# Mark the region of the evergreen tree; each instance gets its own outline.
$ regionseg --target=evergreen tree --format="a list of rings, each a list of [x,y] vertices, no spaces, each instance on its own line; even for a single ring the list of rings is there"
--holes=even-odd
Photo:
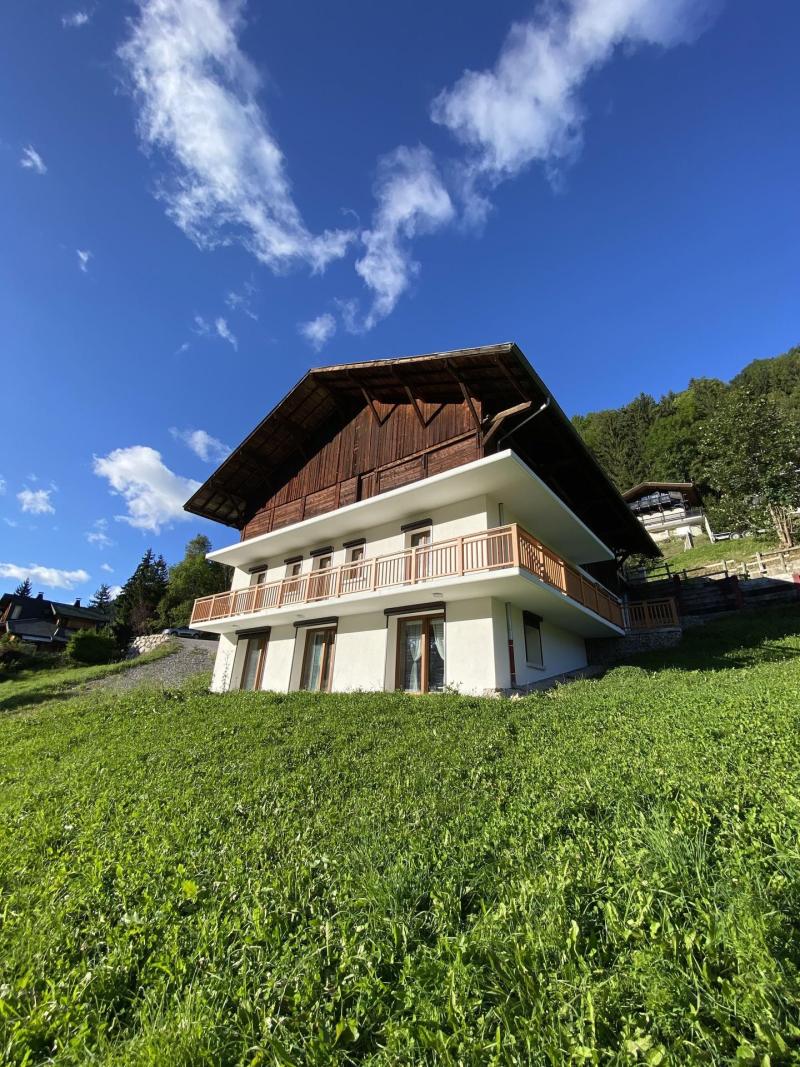
[[[26,577],[16,588],[13,595],[24,597],[31,597],[32,593],[32,586],[30,578]]]
[[[156,556],[152,549],[148,548],[133,574],[124,585],[122,591],[114,603],[115,627],[122,642],[127,633],[140,635],[152,632],[157,622],[156,613],[159,603],[166,592],[168,581],[167,565],[162,555]]]
[[[184,559],[170,568],[168,586],[158,608],[159,623],[162,627],[187,625],[190,619],[194,599],[226,590],[230,584],[230,568],[206,559],[206,555],[211,549],[211,543],[205,535],[197,535],[186,546]]]
[[[111,590],[108,584],[102,583],[95,593],[90,602],[90,606],[109,615],[111,614],[112,604]]]

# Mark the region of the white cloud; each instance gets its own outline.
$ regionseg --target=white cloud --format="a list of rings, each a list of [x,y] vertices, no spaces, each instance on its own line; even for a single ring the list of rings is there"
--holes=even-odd
[[[94,473],[108,480],[112,490],[125,499],[128,514],[115,517],[136,528],[159,533],[162,526],[173,521],[187,521],[191,516],[183,510],[183,504],[199,487],[199,482],[176,474],[166,467],[158,451],[147,446],[138,445],[114,450],[107,456],[94,458]]]
[[[30,144],[24,148],[19,162],[21,167],[33,170],[40,175],[44,175],[47,171],[47,167],[39,153]]]
[[[201,429],[180,431],[173,426],[169,431],[175,439],[184,442],[203,462],[222,462],[230,453],[231,449],[218,439]]]
[[[221,317],[217,317],[214,324],[218,336],[231,344],[234,350],[238,350],[238,343],[237,339],[230,329],[225,318]]]
[[[0,578],[5,578],[23,582],[27,577],[33,582],[51,588],[72,589],[75,585],[87,582],[91,576],[83,569],[71,570],[48,567],[37,564],[22,566],[10,563],[0,563]]]
[[[225,303],[230,307],[232,311],[240,311],[255,321],[258,321],[258,316],[252,309],[251,304],[252,298],[259,292],[253,282],[247,281],[242,286],[240,290],[232,290],[228,292],[225,298]]]
[[[0,475],[0,495],[4,495],[6,491],[6,482],[4,478]]]
[[[16,495],[22,511],[27,513],[36,514],[50,514],[55,513],[55,509],[50,500],[51,490],[32,490],[25,488]]]
[[[187,351],[190,347],[190,342],[183,342],[174,353],[176,355],[181,355]]]
[[[95,521],[91,530],[87,531],[86,536],[87,542],[96,546],[101,549],[111,547],[116,543],[108,536],[108,522],[104,517]]]
[[[116,599],[122,592],[124,588],[120,585],[114,585],[109,588],[109,596],[112,601]]]
[[[88,265],[91,258],[93,258],[93,254],[88,250],[82,250],[78,249],[76,251],[79,263],[79,267],[82,272],[87,273],[88,271]]]
[[[204,317],[198,314],[194,316],[194,322],[193,331],[200,336],[205,336],[209,334],[211,330],[211,325],[206,321]]]
[[[432,120],[447,127],[468,149],[465,171],[469,185],[483,178],[491,184],[514,175],[536,160],[552,171],[573,158],[580,149],[585,112],[577,95],[590,72],[611,59],[616,49],[647,44],[668,47],[694,39],[705,27],[719,6],[718,0],[571,0],[566,5],[544,4],[533,19],[513,24],[492,70],[466,71],[453,86],[441,92],[432,103]]]
[[[4,517],[3,520],[5,524],[12,528],[17,528],[19,524],[16,520],[13,520],[7,517]]]
[[[85,26],[90,20],[91,16],[90,12],[83,10],[79,10],[61,17],[62,26],[66,28],[79,28]]]
[[[319,270],[344,254],[353,234],[331,230],[315,236],[306,227],[295,204],[282,152],[258,103],[259,74],[239,47],[237,36],[242,27],[243,0],[140,0],[139,17],[128,40],[119,53],[130,73],[135,100],[139,106],[138,129],[144,144],[161,149],[171,164],[171,177],[159,191],[171,218],[201,249],[238,240],[263,263],[277,270],[302,261]]]
[[[100,566],[101,570],[107,573],[114,573],[114,568],[107,563],[103,562]]]
[[[367,251],[356,263],[355,269],[374,294],[373,303],[363,322],[362,328],[368,330],[390,313],[420,267],[411,255],[407,242],[417,236],[434,231],[452,220],[455,214],[452,202],[438,172],[431,152],[421,144],[415,148],[399,147],[380,161],[375,192],[378,203],[371,229],[360,236]]]
[[[329,313],[324,313],[311,320],[298,325],[298,331],[313,347],[318,352],[336,332],[336,321],[333,315]]]

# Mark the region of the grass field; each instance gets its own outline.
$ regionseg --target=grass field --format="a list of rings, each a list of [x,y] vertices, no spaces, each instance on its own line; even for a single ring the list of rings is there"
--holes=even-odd
[[[700,567],[723,561],[737,561],[751,560],[758,551],[764,553],[777,550],[774,540],[755,537],[744,537],[739,539],[714,542],[701,540],[692,548],[685,551],[682,540],[673,539],[663,543],[659,546],[671,567],[678,570],[686,568]],[[659,565],[660,561],[654,561],[655,566]]]
[[[110,664],[80,667],[61,664],[19,671],[0,678],[0,715],[4,712],[57,698],[87,682],[134,668],[166,657],[179,650],[180,646],[177,641],[170,641],[139,657]]]
[[[800,1059],[800,706],[800,612],[743,617],[692,633],[683,649],[519,701],[391,695],[208,695],[197,685],[179,692],[99,694],[20,709],[0,717],[0,1058],[5,1063],[149,1065],[242,1064],[789,1064]]]

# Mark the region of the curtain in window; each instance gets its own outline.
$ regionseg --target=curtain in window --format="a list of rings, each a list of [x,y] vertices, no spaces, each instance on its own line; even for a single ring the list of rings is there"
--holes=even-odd
[[[422,659],[422,632],[423,628],[421,622],[406,622],[405,627],[405,642],[406,654],[404,688],[413,691],[418,691],[422,689],[422,677],[421,673]]]
[[[430,633],[428,679],[428,691],[433,691],[442,689],[444,685],[444,666],[445,644],[444,619],[431,619],[429,623]]]
[[[322,672],[322,664],[325,647],[325,631],[316,631],[308,635],[312,645],[309,655],[308,676],[306,687],[311,690],[317,690],[321,688]]]

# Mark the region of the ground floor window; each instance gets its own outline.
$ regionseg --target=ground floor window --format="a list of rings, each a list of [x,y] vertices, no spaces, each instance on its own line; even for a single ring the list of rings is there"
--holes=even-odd
[[[543,659],[541,635],[541,618],[533,613],[524,611],[523,618],[526,663],[530,667],[543,668]]]
[[[331,685],[336,629],[334,626],[307,630],[306,637],[300,687],[305,690],[320,691],[330,691]]]
[[[415,618],[399,618],[398,623],[397,654],[397,688],[412,692],[430,692],[441,691],[444,687],[445,632],[443,616],[423,616]]]
[[[268,633],[259,633],[239,640],[245,643],[245,655],[240,686],[241,690],[257,690],[261,688],[268,638]]]

